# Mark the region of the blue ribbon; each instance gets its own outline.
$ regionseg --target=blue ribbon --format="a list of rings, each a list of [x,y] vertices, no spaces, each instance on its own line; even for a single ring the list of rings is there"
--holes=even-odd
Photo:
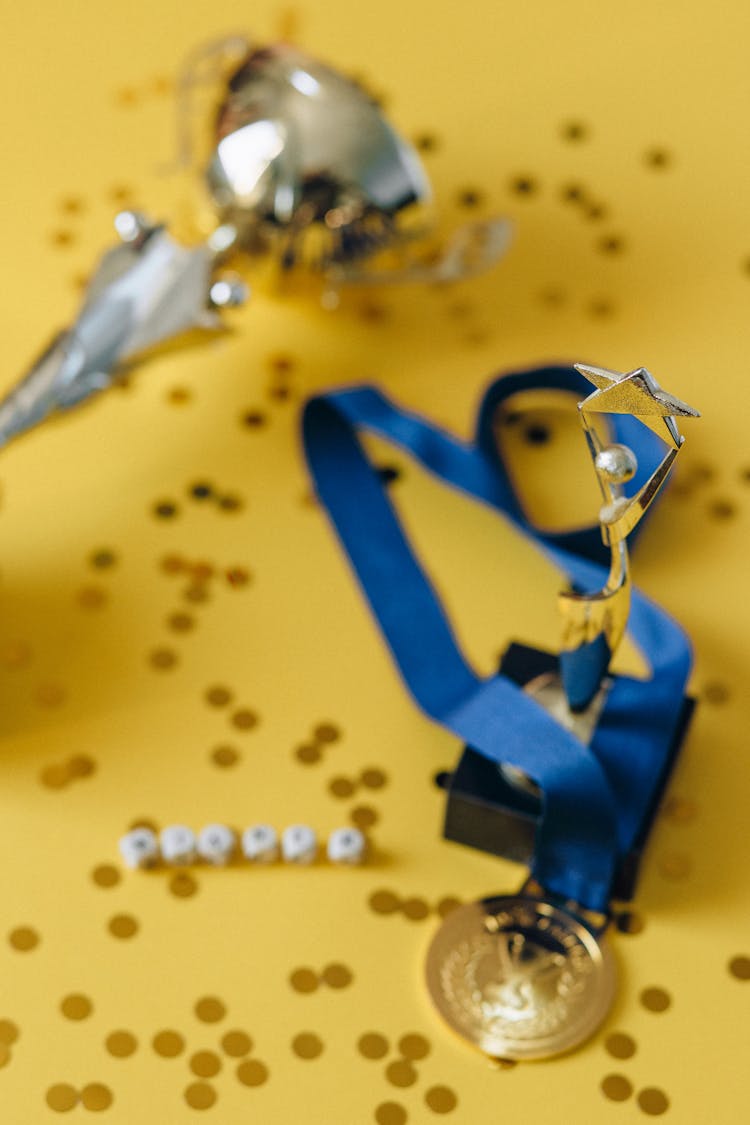
[[[406,684],[418,705],[432,718],[489,759],[518,767],[535,780],[543,792],[542,813],[536,835],[532,875],[547,890],[596,911],[607,910],[617,865],[633,844],[643,817],[644,805],[664,767],[677,726],[691,662],[690,647],[684,632],[664,611],[633,589],[629,630],[653,671],[648,680],[616,676],[590,747],[583,746],[505,675],[481,680],[465,661],[433,586],[411,550],[379,475],[370,464],[357,435],[366,430],[397,444],[443,481],[500,511],[517,529],[534,541],[579,590],[595,590],[605,584],[610,558],[596,526],[559,534],[543,533],[531,525],[517,497],[493,435],[492,421],[501,402],[520,391],[555,388],[584,396],[591,388],[572,367],[550,367],[505,375],[491,384],[480,406],[475,440],[467,444],[390,402],[378,389],[367,386],[331,392],[308,400],[303,415],[303,439],[318,497],[328,512]],[[658,438],[631,417],[613,417],[614,439],[630,445],[642,465],[660,456]]]

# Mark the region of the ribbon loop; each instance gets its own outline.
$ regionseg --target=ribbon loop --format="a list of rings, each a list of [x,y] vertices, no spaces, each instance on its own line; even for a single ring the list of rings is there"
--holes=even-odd
[[[593,588],[602,583],[607,571],[607,554],[596,526],[561,534],[540,533],[527,520],[492,436],[492,421],[499,404],[520,390],[557,388],[581,393],[587,384],[572,368],[556,367],[511,374],[492,383],[480,407],[475,442],[465,443],[396,406],[374,387],[347,388],[310,399],[303,413],[303,441],[318,497],[326,508],[410,693],[424,712],[489,759],[517,767],[534,779],[542,790],[542,813],[536,836],[532,876],[551,892],[575,900],[591,910],[606,910],[619,857],[630,847],[640,822],[639,792],[645,779],[662,768],[663,743],[671,738],[678,717],[674,699],[681,697],[690,667],[690,650],[683,632],[666,614],[634,590],[630,630],[654,669],[650,681],[616,677],[591,746],[584,746],[520,688],[501,674],[482,681],[466,662],[431,582],[412,551],[384,486],[359,441],[358,431],[369,431],[402,447],[437,477],[502,513],[518,530],[532,539],[577,586]],[[616,440],[627,440],[638,457],[650,455],[653,435],[634,427],[630,418],[615,419]]]

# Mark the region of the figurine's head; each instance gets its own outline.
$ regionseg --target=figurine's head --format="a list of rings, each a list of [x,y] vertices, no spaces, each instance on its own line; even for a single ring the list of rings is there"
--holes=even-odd
[[[206,174],[208,186],[223,221],[237,228],[240,244],[281,236],[281,263],[291,267],[299,257],[309,257],[313,232],[317,249],[312,254],[322,266],[361,260],[400,238],[406,212],[430,199],[429,183],[415,150],[391,128],[374,101],[353,81],[288,46],[276,46],[250,52],[231,76],[217,117],[214,149]]]

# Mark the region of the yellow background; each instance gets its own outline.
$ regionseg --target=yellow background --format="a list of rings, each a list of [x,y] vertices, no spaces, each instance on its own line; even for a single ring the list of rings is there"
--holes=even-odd
[[[44,1096],[54,1083],[106,1083],[115,1097],[104,1118],[124,1125],[190,1121],[188,1056],[235,1026],[249,1031],[270,1078],[256,1090],[238,1084],[228,1057],[215,1086],[214,1120],[339,1125],[372,1121],[381,1103],[398,1102],[415,1125],[435,1120],[424,1092],[445,1084],[459,1097],[450,1121],[598,1122],[643,1118],[636,1093],[657,1086],[671,1101],[666,1118],[685,1124],[735,1120],[747,1098],[747,986],[728,972],[730,958],[749,953],[746,821],[748,697],[746,362],[750,281],[750,163],[747,152],[749,10],[746,4],[560,3],[326,3],[287,10],[265,3],[12,4],[4,2],[0,84],[3,148],[0,277],[5,388],[74,312],[82,279],[111,238],[111,216],[124,200],[163,218],[185,212],[185,182],[159,171],[174,150],[172,79],[194,44],[239,29],[267,43],[290,31],[305,50],[365,79],[405,135],[436,138],[426,159],[444,232],[471,215],[506,213],[518,224],[508,259],[484,277],[447,289],[407,287],[350,294],[336,313],[323,313],[313,295],[276,290],[261,269],[250,306],[231,315],[234,334],[152,361],[131,384],[3,452],[0,578],[0,1016],[21,1030],[0,1073],[2,1121],[30,1125],[56,1119]],[[562,357],[624,370],[642,364],[705,416],[690,427],[679,473],[635,556],[636,580],[684,623],[695,641],[698,711],[671,795],[682,801],[658,824],[634,908],[646,925],[639,935],[614,934],[621,988],[606,1026],[586,1047],[563,1059],[498,1071],[452,1036],[431,1013],[420,975],[439,900],[515,889],[524,871],[440,840],[442,798],[430,778],[455,760],[459,746],[418,714],[400,684],[322,515],[311,504],[297,437],[298,404],[307,393],[334,384],[375,378],[400,400],[466,435],[484,382],[496,371]],[[440,489],[407,464],[396,492],[477,665],[487,672],[509,639],[555,646],[557,576],[498,520]],[[195,870],[198,893],[184,900],[168,893],[168,873],[127,874],[110,890],[95,885],[89,873],[99,863],[117,863],[116,840],[133,820],[310,823],[323,835],[359,805],[376,810],[376,859],[362,870]],[[413,1087],[394,1089],[384,1073],[400,1036],[414,1030],[432,1045]],[[354,974],[350,986],[301,995],[288,984],[292,970],[339,962]],[[185,601],[188,578],[161,569],[167,554],[214,565],[205,603]],[[425,921],[373,913],[368,897],[383,887],[432,907]],[[551,445],[526,451],[530,479],[567,495]],[[387,772],[387,787],[335,799],[328,784],[372,766]],[[96,771],[57,790],[40,783],[43,772],[75,755],[92,759]],[[343,735],[311,766],[294,756],[318,722],[335,723]],[[204,478],[244,501],[235,513],[189,499],[189,486]],[[177,1028],[189,1044],[180,1059],[162,1060],[149,1045],[161,1028]],[[392,1043],[387,1059],[366,1062],[356,1049],[360,1034],[374,1029]],[[201,1024],[192,1008],[202,995],[220,996],[230,1013],[220,1025]],[[111,1058],[103,1041],[117,1027],[132,1031],[140,1046],[130,1059]],[[78,1023],[62,1018],[59,1003],[70,992],[90,997],[94,1013]],[[317,1033],[325,1048],[317,1060],[299,1060],[289,1045],[302,1030]],[[639,1048],[627,1062],[610,1058],[603,1044],[612,1031],[627,1032]],[[601,1080],[622,1073],[635,1090],[624,1106],[602,1096]],[[661,1015],[645,1010],[638,997],[650,985],[667,990],[673,1002]],[[129,941],[112,937],[107,924],[116,913],[135,916],[140,929]],[[272,397],[279,357],[291,358],[290,401]],[[222,742],[238,748],[239,763],[219,770],[209,755]],[[230,715],[244,705],[260,715],[256,730],[235,730]],[[225,710],[207,705],[204,691],[219,684],[235,693]],[[29,926],[41,941],[24,953],[5,938]],[[250,585],[232,589],[222,574],[236,565],[253,571]],[[196,626],[183,635],[167,625],[171,613],[190,612]],[[104,547],[117,556],[113,568],[93,569],[89,556]],[[171,668],[154,668],[150,655],[162,648],[177,657]],[[159,500],[178,503],[175,519],[153,517]],[[240,423],[248,409],[266,416],[257,429]],[[564,199],[570,185],[581,185],[584,203]],[[482,194],[475,209],[461,205],[465,191]],[[566,138],[570,122],[585,126],[581,139]]]

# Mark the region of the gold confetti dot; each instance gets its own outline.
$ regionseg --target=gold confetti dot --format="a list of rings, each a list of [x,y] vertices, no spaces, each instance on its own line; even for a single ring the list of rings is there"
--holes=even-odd
[[[366,787],[375,790],[383,788],[387,783],[387,776],[382,770],[374,768],[369,768],[362,771],[360,778],[361,783]]]
[[[176,897],[181,898],[189,898],[198,892],[198,884],[196,879],[188,872],[176,872],[170,879],[168,886],[169,892]]]
[[[164,1058],[173,1058],[179,1056],[183,1051],[185,1047],[185,1042],[183,1037],[179,1032],[172,1030],[162,1030],[155,1035],[152,1042],[153,1050],[160,1056]]]
[[[125,1058],[131,1056],[137,1049],[137,1039],[133,1034],[125,1030],[118,1030],[110,1033],[105,1040],[105,1047],[109,1054],[116,1058]]]
[[[691,873],[692,867],[692,861],[689,857],[681,853],[668,853],[660,858],[658,862],[658,869],[661,875],[666,878],[672,880],[680,880],[687,877]]]
[[[212,1107],[218,1098],[215,1089],[208,1083],[204,1082],[196,1082],[191,1084],[185,1089],[184,1094],[185,1100],[191,1108],[198,1109],[207,1109]]]
[[[384,1057],[387,1053],[389,1049],[389,1044],[387,1039],[379,1033],[375,1032],[367,1032],[360,1037],[357,1044],[360,1054],[365,1058],[372,1060],[378,1060]]]
[[[689,799],[677,797],[669,797],[664,805],[663,812],[664,816],[674,823],[681,824],[685,824],[691,822],[697,814],[697,805]]]
[[[46,1100],[48,1107],[57,1112],[66,1112],[74,1108],[78,1102],[78,1094],[75,1088],[70,1085],[64,1083],[61,1083],[50,1086],[46,1093]]]
[[[605,1097],[612,1101],[619,1102],[627,1100],[631,1095],[633,1091],[632,1083],[624,1076],[616,1074],[606,1075],[600,1085],[601,1090]]]
[[[398,896],[389,890],[379,890],[372,893],[368,901],[370,908],[375,912],[380,914],[387,915],[392,914],[400,909],[401,902]]]
[[[230,768],[237,764],[240,756],[237,750],[231,746],[227,745],[221,745],[214,748],[211,753],[211,758],[214,764],[221,768]]]
[[[403,1106],[397,1103],[391,1102],[384,1102],[377,1106],[375,1112],[375,1120],[378,1125],[403,1125],[407,1120],[407,1113]]]
[[[169,628],[176,632],[188,632],[195,626],[194,618],[188,613],[178,611],[171,614],[167,619],[167,623]]]
[[[309,968],[302,967],[295,970],[291,973],[289,979],[291,987],[296,991],[303,994],[308,994],[314,992],[317,988],[319,983],[317,974],[313,970]]]
[[[360,829],[365,830],[375,825],[378,821],[379,817],[377,811],[369,806],[363,805],[358,806],[351,810],[350,815],[351,821]]]
[[[224,686],[214,686],[207,689],[205,696],[206,700],[211,706],[220,707],[227,705],[232,700],[232,692]]]
[[[31,661],[31,649],[24,641],[8,641],[0,649],[0,662],[4,666],[10,668],[17,668],[25,666]]]
[[[624,1033],[615,1032],[607,1036],[605,1043],[605,1049],[612,1057],[620,1059],[627,1059],[632,1057],[636,1051],[636,1043],[630,1036]]]
[[[170,404],[177,405],[184,405],[192,400],[192,392],[189,388],[183,387],[175,387],[170,389],[167,395],[167,399]]]
[[[618,931],[624,934],[631,935],[636,935],[642,932],[645,926],[645,922],[641,915],[633,911],[623,911],[615,916],[615,924]]]
[[[36,686],[35,693],[35,699],[41,706],[52,707],[61,705],[65,700],[67,696],[67,690],[61,683],[54,681],[47,681]]]
[[[110,548],[98,548],[91,552],[89,559],[90,565],[97,569],[106,569],[115,565],[116,561],[116,555]]]
[[[437,1085],[427,1090],[425,1097],[426,1103],[431,1110],[436,1113],[443,1114],[448,1113],[455,1109],[458,1102],[457,1095],[449,1088],[441,1085]]]
[[[204,585],[199,583],[194,583],[187,587],[184,592],[184,597],[192,603],[201,603],[206,602],[209,598],[209,594]]]
[[[666,990],[656,987],[650,987],[642,991],[640,995],[640,1000],[643,1007],[652,1012],[659,1013],[666,1011],[671,1006],[671,998],[669,994]]]
[[[226,1015],[226,1007],[220,999],[211,996],[207,996],[200,999],[196,1002],[194,1010],[198,1019],[204,1022],[211,1023],[217,1022],[223,1019]]]
[[[333,963],[328,965],[323,969],[322,978],[326,985],[335,989],[342,989],[350,985],[353,979],[353,975],[350,969],[346,965],[338,963]]]
[[[719,520],[727,520],[733,518],[737,512],[737,507],[732,501],[725,498],[719,498],[710,502],[707,507],[707,512],[710,517]]]
[[[355,785],[352,781],[345,777],[335,777],[329,783],[329,792],[335,797],[343,799],[350,797],[355,791]]]
[[[230,586],[237,588],[247,585],[250,580],[250,572],[244,568],[240,567],[231,567],[225,573],[226,579]]]
[[[71,779],[67,763],[49,765],[40,772],[40,780],[41,784],[48,788],[55,790],[61,789],[67,785]]]
[[[221,1059],[216,1053],[206,1050],[196,1052],[191,1058],[189,1065],[194,1074],[203,1078],[210,1078],[218,1074],[221,1068]]]
[[[53,232],[50,237],[53,244],[61,248],[67,248],[74,242],[75,238],[73,232],[67,229],[60,229]]]
[[[17,1025],[8,1019],[0,1019],[0,1043],[7,1046],[11,1045],[16,1042],[20,1034]]]
[[[430,1053],[430,1045],[427,1039],[418,1033],[410,1033],[403,1036],[398,1043],[398,1048],[402,1056],[407,1059],[414,1061],[424,1059]]]
[[[133,916],[126,914],[117,914],[112,917],[108,924],[109,932],[115,937],[119,939],[128,939],[134,936],[138,932],[139,926],[138,922]]]
[[[177,655],[173,650],[166,648],[159,648],[152,651],[149,656],[149,662],[155,668],[161,670],[167,670],[175,666],[177,662]]]
[[[77,595],[78,602],[81,607],[87,609],[97,609],[102,607],[107,601],[107,592],[100,587],[90,586],[81,588]]]
[[[241,510],[244,502],[240,497],[233,494],[227,494],[218,498],[218,506],[222,511],[233,512]]]
[[[316,725],[313,730],[313,736],[318,742],[325,743],[331,743],[337,741],[340,737],[340,730],[335,724],[328,722],[323,722]]]
[[[176,574],[181,572],[186,568],[183,560],[180,556],[174,555],[167,555],[162,558],[160,565],[162,570],[169,574]]]
[[[69,1020],[79,1021],[89,1017],[94,1009],[91,1001],[86,995],[75,993],[70,994],[63,998],[60,1007],[63,1015]]]
[[[402,901],[401,908],[403,913],[409,920],[420,921],[426,918],[430,912],[428,904],[422,899],[415,897]]]
[[[87,755],[79,754],[70,758],[67,764],[68,771],[71,778],[82,779],[93,775],[96,771],[96,763],[92,758]]]
[[[315,1059],[319,1057],[323,1051],[324,1046],[321,1040],[315,1033],[309,1032],[303,1032],[296,1035],[292,1042],[292,1049],[297,1056],[302,1059],[309,1060]]]
[[[720,681],[710,681],[704,685],[702,693],[703,698],[708,702],[714,705],[720,705],[726,703],[730,697],[730,691],[728,685]]]
[[[85,207],[84,202],[80,197],[68,196],[60,200],[60,206],[63,211],[68,214],[79,214]]]
[[[256,1087],[265,1083],[269,1075],[268,1069],[262,1061],[254,1059],[247,1059],[239,1064],[236,1071],[236,1075],[239,1081],[244,1085],[250,1087]]]
[[[731,959],[728,966],[730,974],[739,980],[750,980],[750,957],[742,955],[737,955]]]
[[[664,1092],[657,1088],[649,1087],[640,1091],[637,1096],[637,1102],[641,1110],[648,1115],[660,1115],[666,1112],[670,1105],[669,1100]]]
[[[117,868],[110,864],[99,864],[91,872],[92,881],[98,886],[102,888],[110,888],[116,885],[120,882],[121,876]]]
[[[445,918],[456,909],[462,905],[461,900],[452,896],[446,896],[438,901],[436,905],[436,911],[441,918]]]
[[[139,99],[138,93],[133,87],[124,87],[117,91],[115,96],[117,104],[123,107],[129,107],[135,105]]]
[[[302,744],[295,751],[295,755],[298,761],[304,764],[317,764],[321,759],[321,753],[317,746],[308,744]]]
[[[100,1083],[91,1083],[84,1087],[81,1092],[80,1097],[81,1102],[87,1110],[96,1112],[106,1110],[112,1105],[113,1099],[112,1093],[108,1087]]]
[[[168,76],[163,75],[157,76],[152,80],[152,86],[153,92],[157,95],[166,95],[171,93],[174,89],[174,82],[172,78]]]
[[[235,1030],[225,1033],[221,1040],[221,1044],[222,1048],[227,1055],[233,1058],[238,1058],[247,1054],[252,1050],[253,1044],[251,1037],[241,1030]]]
[[[400,1059],[392,1062],[386,1067],[385,1076],[388,1082],[393,1085],[400,1088],[405,1088],[409,1087],[415,1083],[418,1077],[415,1069],[409,1061],[404,1059]]]
[[[24,926],[25,927],[18,927],[11,931],[8,939],[11,946],[16,950],[22,952],[32,951],[39,943],[40,939],[38,934],[33,928]]]
[[[252,729],[258,724],[259,720],[257,714],[251,710],[243,708],[234,712],[231,718],[231,722],[237,729],[246,730]]]

